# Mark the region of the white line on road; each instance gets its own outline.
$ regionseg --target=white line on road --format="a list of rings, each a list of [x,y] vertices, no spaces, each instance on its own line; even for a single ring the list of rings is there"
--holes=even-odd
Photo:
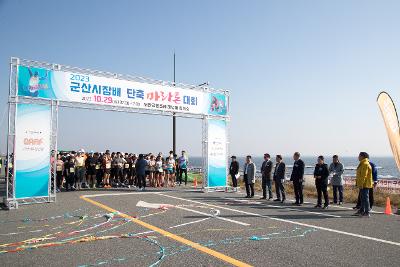
[[[370,240],[391,245],[400,246],[400,243],[398,242],[391,241],[372,237],[353,233],[332,229],[304,223],[283,219],[278,218],[245,211],[234,209],[216,205],[206,203],[198,201],[177,197],[160,193],[159,195],[175,199],[181,200],[198,204],[231,211],[258,217],[271,219],[272,220],[303,226],[321,230],[340,234],[359,238],[364,239]]]
[[[169,229],[177,228],[182,226],[186,226],[187,225],[196,223],[201,222],[207,220],[208,220],[212,217],[207,217],[209,218],[205,218],[198,220],[194,221],[181,224],[169,227]]]
[[[209,217],[210,217],[234,223],[245,226],[250,226],[250,224],[241,222],[239,221],[233,220],[226,218],[218,216],[214,216],[210,214],[194,210],[191,209],[178,206],[175,206],[176,208],[188,211],[199,214]]]
[[[264,202],[245,200],[246,199],[229,198],[225,198],[225,197],[222,199],[234,200],[232,201],[241,202],[252,204],[256,204],[259,205],[263,204],[263,206],[281,209],[284,209],[292,211],[297,211],[324,216],[332,217],[337,218],[341,218],[342,216],[319,212],[308,211],[300,209],[293,208],[285,206],[280,206],[263,203]]]

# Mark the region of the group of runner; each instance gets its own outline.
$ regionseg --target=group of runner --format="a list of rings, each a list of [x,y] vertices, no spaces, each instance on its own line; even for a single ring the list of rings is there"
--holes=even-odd
[[[111,152],[107,149],[106,152],[92,152],[87,153],[82,149],[76,151],[58,153],[55,164],[56,170],[56,175],[57,193],[63,189],[67,191],[85,188],[137,187],[144,188],[147,186],[154,187],[173,187],[176,185],[187,184],[187,171],[189,162],[188,157],[184,150],[179,158],[172,150],[165,158],[161,152],[156,155],[152,153],[138,155],[131,153]],[[143,170],[146,175],[139,175]],[[184,173],[184,180],[182,179]]]

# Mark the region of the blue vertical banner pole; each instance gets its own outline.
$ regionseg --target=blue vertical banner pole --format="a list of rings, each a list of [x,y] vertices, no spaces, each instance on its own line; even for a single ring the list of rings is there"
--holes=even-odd
[[[35,197],[49,197],[49,190],[50,156],[51,126],[51,107],[48,105],[32,104],[22,104],[17,104],[16,120],[15,157],[15,195],[16,199],[30,198]]]
[[[227,124],[226,120],[210,119],[208,121],[208,150],[207,170],[208,174],[207,185],[208,188],[219,187],[227,187]]]

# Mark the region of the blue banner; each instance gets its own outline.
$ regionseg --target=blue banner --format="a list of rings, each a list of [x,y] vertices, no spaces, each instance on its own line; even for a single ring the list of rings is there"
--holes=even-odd
[[[143,109],[176,112],[192,114],[204,114],[218,116],[227,116],[228,98],[225,94],[184,88],[163,84],[156,84],[126,80],[69,72],[43,69],[39,68],[23,66],[18,66],[18,96],[50,99],[73,102],[86,103],[90,104],[129,107],[137,109]]]
[[[15,154],[14,153],[15,165],[15,194],[16,198],[44,197],[49,196],[50,158],[50,146],[51,124],[51,113],[50,106],[33,104],[17,104],[16,121]]]

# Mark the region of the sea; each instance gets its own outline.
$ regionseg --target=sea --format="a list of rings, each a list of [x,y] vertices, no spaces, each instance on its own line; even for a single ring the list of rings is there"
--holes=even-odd
[[[393,157],[376,157],[370,159],[377,167],[378,173],[378,177],[382,179],[400,179],[400,173]],[[356,169],[358,165],[358,158],[352,157],[341,157],[340,160],[345,168],[344,176],[355,176]],[[312,175],[314,170],[315,165],[317,161],[317,157],[302,157],[302,159],[305,163],[306,167],[305,172],[306,175]],[[192,157],[189,159],[190,167],[197,168],[202,168],[202,157]],[[293,161],[292,157],[284,157],[283,161],[286,163],[288,175],[290,173],[293,165]],[[253,157],[253,161],[259,171],[263,161],[263,157]],[[238,157],[238,159],[241,169],[245,162],[245,157]],[[324,160],[328,165],[332,162],[331,158]]]

